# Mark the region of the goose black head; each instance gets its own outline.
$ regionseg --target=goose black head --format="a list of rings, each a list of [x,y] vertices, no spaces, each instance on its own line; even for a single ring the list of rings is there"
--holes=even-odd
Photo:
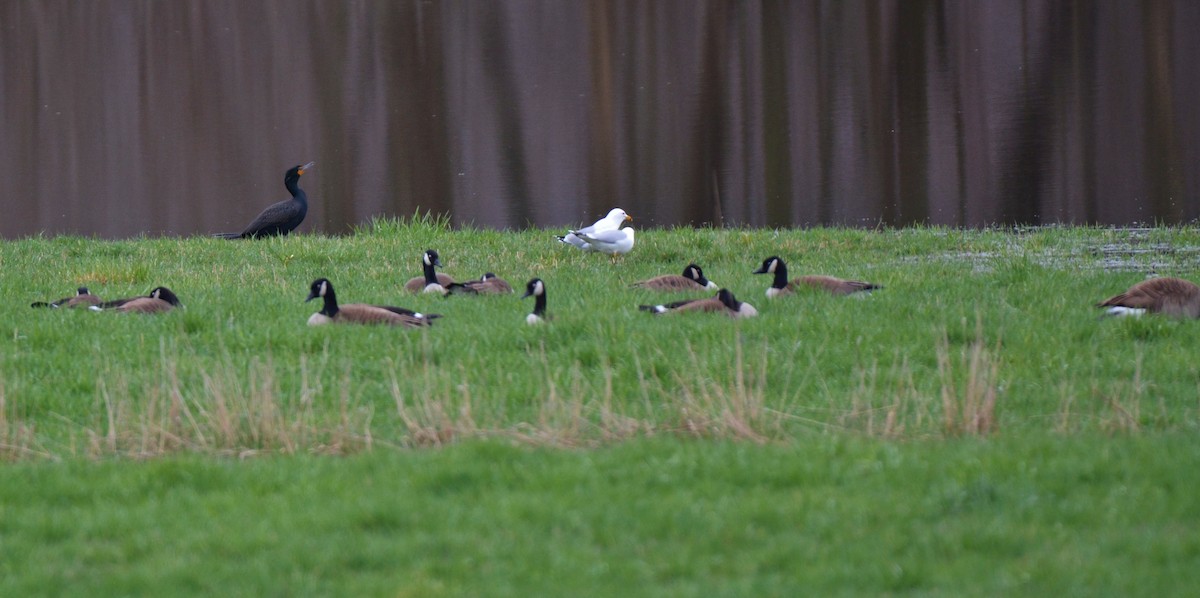
[[[439,255],[436,250],[430,249],[423,254],[423,264],[427,266],[435,266],[442,267],[439,259]]]
[[[307,302],[320,297],[324,297],[333,290],[330,281],[325,278],[320,278],[313,281],[310,286],[310,292],[305,301]]]
[[[77,290],[77,296],[89,295],[90,293],[88,287],[84,286],[80,286]]]
[[[173,306],[177,307],[181,305],[181,304],[177,296],[168,288],[160,286],[153,289],[149,296],[166,302]]]
[[[701,268],[693,262],[686,267],[683,273],[683,277],[694,281],[702,286],[708,286],[710,281],[705,277]]]
[[[739,311],[741,304],[736,298],[732,292],[723,288],[718,291],[717,297],[721,302],[724,305],[728,308],[734,311]]]
[[[773,256],[764,260],[760,268],[752,273],[755,274],[760,274],[775,273],[783,264],[782,260],[777,256]]]
[[[527,283],[525,293],[521,298],[523,299],[532,296],[541,296],[545,294],[545,286],[542,280],[538,278],[534,278]]]

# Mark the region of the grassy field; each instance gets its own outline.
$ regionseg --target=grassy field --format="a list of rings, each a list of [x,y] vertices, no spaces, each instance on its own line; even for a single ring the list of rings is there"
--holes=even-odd
[[[5,323],[0,379],[0,594],[519,595],[1073,594],[1164,595],[1185,593],[1200,580],[1199,503],[1192,498],[1200,452],[1200,333],[1195,322],[1159,318],[1101,319],[1092,304],[1154,273],[1197,279],[1200,233],[1190,228],[1005,230],[645,230],[632,254],[616,262],[556,244],[550,231],[453,230],[428,217],[411,222],[380,221],[349,237],[302,236],[246,243],[209,239],[29,239],[1,244],[0,320]],[[761,312],[742,322],[698,314],[653,317],[636,308],[665,297],[626,286],[644,277],[681,271],[690,260]],[[534,275],[546,281],[553,323],[525,327],[530,298],[407,296],[401,290],[427,247],[439,250],[447,274],[466,279],[492,270],[518,287]],[[342,302],[389,303],[444,315],[431,330],[304,326],[319,305],[302,301],[318,276],[331,279]],[[187,308],[160,317],[28,308],[29,302],[67,296],[80,284],[107,298],[143,294],[158,284],[173,288]],[[813,293],[767,302],[768,277],[750,274],[771,254],[784,257],[793,276],[815,273],[867,280],[886,287],[866,298],[837,298]]]

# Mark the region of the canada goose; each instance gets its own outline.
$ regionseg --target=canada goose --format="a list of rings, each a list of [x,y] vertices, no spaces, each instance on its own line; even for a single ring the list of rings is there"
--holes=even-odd
[[[87,307],[100,304],[103,301],[98,297],[90,293],[87,287],[78,287],[76,295],[51,302],[35,302],[30,305],[35,308],[44,307],[57,308],[64,307],[68,308],[83,307]]]
[[[460,283],[452,283],[445,287],[450,294],[460,293],[463,294],[508,294],[513,292],[511,285],[506,281],[498,277],[493,273],[487,272],[481,276],[480,280],[473,280]]]
[[[410,279],[405,284],[406,291],[413,293],[429,293],[434,292],[443,294],[447,292],[446,288],[455,282],[453,278],[447,275],[435,272],[435,266],[441,266],[437,251],[431,249],[424,252],[422,259],[423,276]]]
[[[657,305],[639,305],[639,310],[648,311],[656,315],[681,312],[713,312],[722,313],[733,318],[745,318],[757,316],[758,312],[752,305],[737,300],[731,291],[721,288],[714,297],[678,301],[670,303]]]
[[[700,267],[693,263],[688,265],[684,270],[682,275],[663,275],[630,284],[631,287],[662,291],[681,291],[708,290],[717,290],[718,286],[704,276]]]
[[[799,285],[823,290],[836,295],[847,295],[857,292],[869,291],[882,288],[881,286],[865,282],[841,279],[827,276],[804,276],[789,281],[787,277],[787,270],[784,261],[775,255],[766,259],[761,266],[754,274],[774,274],[773,284],[765,291],[768,298],[794,293]]]
[[[526,318],[526,323],[530,325],[534,325],[550,319],[546,312],[546,306],[547,302],[545,285],[543,281],[537,277],[527,282],[525,294],[521,298],[523,299],[531,296],[535,297],[535,305],[533,310]]]
[[[580,239],[586,242],[592,250],[608,254],[614,257],[628,253],[632,250],[635,240],[635,231],[631,226],[627,228],[589,233],[583,233],[579,231],[571,231]]]
[[[289,169],[285,174],[284,183],[292,198],[272,204],[262,211],[245,229],[237,233],[218,233],[213,236],[229,239],[256,238],[269,236],[286,235],[303,223],[308,207],[306,192],[298,186],[299,179],[305,172],[315,166],[315,161]]]
[[[90,306],[92,310],[99,311],[110,310],[122,312],[151,313],[158,313],[167,311],[182,306],[177,296],[168,288],[160,286],[155,288],[147,295],[114,300]]]
[[[594,250],[590,243],[581,238],[580,234],[588,235],[606,231],[617,230],[624,222],[634,220],[622,208],[613,208],[606,216],[587,227],[570,231],[565,235],[556,237],[560,242],[574,246],[585,251],[590,251]]]
[[[1196,318],[1200,316],[1200,286],[1186,280],[1170,277],[1162,277],[1147,280],[1137,283],[1124,292],[1099,303],[1097,307],[1108,308],[1105,313],[1109,315],[1141,315],[1146,312],[1163,314],[1171,316]]]
[[[312,281],[306,302],[319,297],[323,298],[323,308],[309,318],[308,325],[315,326],[332,323],[383,324],[412,327],[432,326],[432,320],[441,316],[437,314],[424,314],[399,307],[362,304],[353,304],[339,305],[332,285],[328,279],[322,278]]]

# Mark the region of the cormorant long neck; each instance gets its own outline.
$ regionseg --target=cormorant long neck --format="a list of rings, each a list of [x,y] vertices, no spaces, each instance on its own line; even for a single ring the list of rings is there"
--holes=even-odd
[[[286,188],[295,200],[303,204],[307,205],[307,199],[305,191],[299,187],[299,182],[300,176],[290,172],[285,177],[285,186]]]
[[[777,259],[774,270],[774,280],[772,286],[773,288],[782,289],[786,287],[788,283],[787,270],[785,264],[781,259]]]
[[[543,292],[535,296],[535,305],[532,313],[540,317],[544,317],[547,305],[546,293],[543,288]]]

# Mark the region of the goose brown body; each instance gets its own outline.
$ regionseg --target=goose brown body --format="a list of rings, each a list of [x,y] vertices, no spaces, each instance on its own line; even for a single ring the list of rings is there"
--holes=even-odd
[[[494,273],[488,272],[483,275],[477,280],[466,281],[462,283],[453,282],[445,286],[448,292],[452,294],[456,293],[473,294],[511,294],[513,290],[510,284],[506,281],[496,276]]]
[[[99,305],[103,302],[99,297],[90,293],[87,287],[78,287],[77,294],[70,297],[66,297],[52,302],[33,302],[30,307],[73,308]]]
[[[718,290],[717,285],[705,278],[700,267],[694,264],[689,264],[684,270],[682,275],[663,275],[633,283],[631,287],[658,291],[671,292],[709,290]]]
[[[435,314],[425,315],[400,307],[363,304],[351,304],[339,305],[332,284],[325,278],[314,280],[310,287],[310,293],[306,302],[319,297],[323,299],[323,308],[309,318],[308,324],[312,326],[334,323],[377,325],[393,325],[409,327],[420,327],[432,325],[432,320],[439,316]]]
[[[764,260],[762,265],[754,274],[774,274],[773,284],[766,291],[767,298],[793,294],[800,288],[810,288],[822,290],[840,296],[883,288],[878,285],[866,282],[842,279],[830,276],[811,275],[789,280],[786,265],[780,257],[773,256]]]
[[[181,306],[179,299],[170,289],[161,286],[155,288],[146,296],[132,297],[105,302],[98,305],[90,306],[94,310],[111,310],[120,312],[141,313],[160,313],[172,310],[173,308]]]
[[[1170,277],[1150,279],[1136,284],[1123,293],[1113,296],[1098,304],[1097,307],[1106,308],[1126,308],[1178,317],[1200,318],[1200,286],[1186,280]]]
[[[656,305],[639,305],[639,310],[648,311],[656,315],[661,315],[671,313],[695,312],[721,313],[732,318],[744,318],[757,316],[758,312],[752,305],[737,300],[733,293],[725,289],[721,289],[715,296],[707,298],[677,301],[671,303]]]
[[[438,253],[431,249],[423,253],[422,262],[423,276],[409,279],[404,286],[405,290],[411,293],[433,292],[445,294],[449,286],[456,282],[453,278],[445,274],[436,272],[435,268],[441,266]]]

